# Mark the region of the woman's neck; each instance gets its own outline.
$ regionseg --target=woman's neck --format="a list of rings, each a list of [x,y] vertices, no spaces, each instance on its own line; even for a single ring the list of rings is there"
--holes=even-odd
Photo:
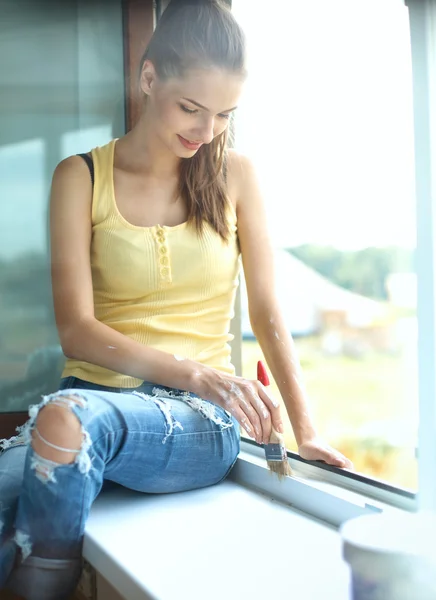
[[[152,126],[148,126],[146,114],[143,113],[133,129],[117,142],[124,157],[129,160],[129,167],[146,175],[158,179],[166,179],[178,176],[180,162],[180,158],[174,155],[167,147],[163,145],[160,139],[154,134]]]

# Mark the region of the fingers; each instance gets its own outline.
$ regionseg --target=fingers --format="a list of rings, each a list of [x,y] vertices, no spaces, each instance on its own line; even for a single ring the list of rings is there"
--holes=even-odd
[[[347,459],[346,457],[342,457],[342,461],[343,463],[341,466],[341,468],[343,468],[354,471],[354,466],[351,460]]]
[[[308,443],[310,444],[300,446],[299,450],[300,456],[305,459],[319,461],[340,468],[354,470],[354,466],[351,461],[339,452],[327,445],[318,443]]]
[[[250,401],[251,399],[245,383],[239,385],[235,382],[231,381],[228,387],[230,393],[235,401],[230,411],[244,428],[250,436],[254,438],[260,445],[263,441],[263,430],[260,417]]]
[[[260,427],[254,427],[250,419],[241,407],[240,405],[236,405],[228,409],[231,413],[240,424],[246,432],[250,437],[255,439],[257,443],[261,444],[262,440]]]
[[[250,425],[254,431],[253,437],[255,438],[257,443],[261,444],[265,442],[263,442],[264,436],[262,423],[257,412],[249,402],[243,397],[240,400],[240,410],[248,420]]]
[[[326,463],[340,468],[344,468],[346,463],[345,460],[333,454],[331,454],[326,457]]]
[[[238,407],[235,407],[229,410],[235,418],[240,424],[246,432],[251,438],[257,438],[256,432],[253,430],[249,420],[245,413]]]
[[[345,469],[351,470],[355,470],[352,462],[344,457],[343,458],[333,455],[332,455],[325,461],[330,465]]]
[[[352,470],[354,469],[353,463],[347,458],[339,452],[335,450],[328,446],[326,449],[328,453],[325,459],[325,461],[329,464],[340,468],[344,468]]]
[[[250,400],[252,409],[255,411],[261,429],[259,443],[268,444],[271,436],[271,415],[269,410],[258,394],[257,389],[256,382],[250,382],[246,384],[246,391]]]
[[[284,433],[284,428],[281,415],[280,406],[278,402],[260,382],[257,382],[259,395],[262,401],[267,407],[269,411],[271,419],[272,425],[276,431],[280,433]]]
[[[266,389],[260,382],[247,380],[240,378],[236,380],[227,381],[225,385],[232,400],[231,405],[228,403],[228,409],[238,421],[248,434],[256,440],[260,444],[268,444],[271,436],[271,431],[273,426],[276,431],[283,434],[283,427],[279,405],[275,399],[268,393]]]

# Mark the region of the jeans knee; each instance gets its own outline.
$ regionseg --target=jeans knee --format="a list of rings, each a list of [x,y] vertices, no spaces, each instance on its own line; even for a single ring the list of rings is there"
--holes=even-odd
[[[29,421],[24,425],[21,433],[31,446],[34,452],[30,465],[31,469],[42,482],[56,482],[55,471],[58,466],[76,464],[80,472],[87,475],[91,468],[91,461],[88,451],[92,443],[90,435],[85,429],[79,417],[80,411],[77,409],[87,409],[87,400],[77,395],[72,391],[61,391],[44,398],[40,405],[35,405],[29,408]]]
[[[82,441],[82,430],[80,421],[74,414],[61,405],[53,404],[49,404],[42,408],[36,420],[34,429],[32,433],[32,446],[36,453],[44,458],[60,463],[65,464],[74,462],[77,453],[80,449]]]

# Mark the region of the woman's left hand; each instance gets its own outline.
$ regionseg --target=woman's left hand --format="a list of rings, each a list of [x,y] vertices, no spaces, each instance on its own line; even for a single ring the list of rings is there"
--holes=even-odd
[[[337,467],[353,470],[353,463],[338,451],[322,441],[318,437],[311,440],[306,442],[305,442],[299,446],[299,455],[304,459],[313,461],[318,460]]]

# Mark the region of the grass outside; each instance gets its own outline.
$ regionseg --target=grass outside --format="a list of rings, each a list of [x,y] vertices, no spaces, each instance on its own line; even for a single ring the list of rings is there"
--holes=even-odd
[[[416,366],[409,347],[409,354],[366,353],[362,358],[352,358],[344,356],[327,357],[320,351],[320,340],[316,337],[295,339],[303,371],[310,407],[317,430],[322,437],[352,460],[357,471],[402,487],[417,489],[417,462],[415,457],[418,417],[417,383]],[[34,348],[46,345],[49,340],[46,323],[38,328],[32,327],[30,336],[28,324],[24,322],[18,329],[12,344],[5,335],[0,342],[0,350],[7,348],[10,359],[2,361],[4,369],[0,369],[0,379],[22,378],[27,367],[27,355]],[[256,341],[244,341],[242,351],[244,377],[255,378],[257,362],[263,355]],[[285,439],[289,450],[297,450],[291,426],[284,410],[285,422]],[[279,400],[280,392],[271,377],[272,391]]]
[[[327,357],[321,352],[318,337],[295,340],[302,368],[311,411],[318,433],[330,444],[342,452],[353,461],[356,471],[401,487],[417,490],[417,462],[415,458],[415,449],[417,437],[418,407],[416,370],[407,355],[391,355],[373,352],[362,358],[351,358],[344,356]],[[255,379],[257,362],[264,357],[256,341],[244,341],[242,346],[243,376]],[[285,422],[285,438],[288,449],[298,451],[289,420],[283,403]],[[271,389],[276,398],[281,399],[278,389],[271,376]]]

